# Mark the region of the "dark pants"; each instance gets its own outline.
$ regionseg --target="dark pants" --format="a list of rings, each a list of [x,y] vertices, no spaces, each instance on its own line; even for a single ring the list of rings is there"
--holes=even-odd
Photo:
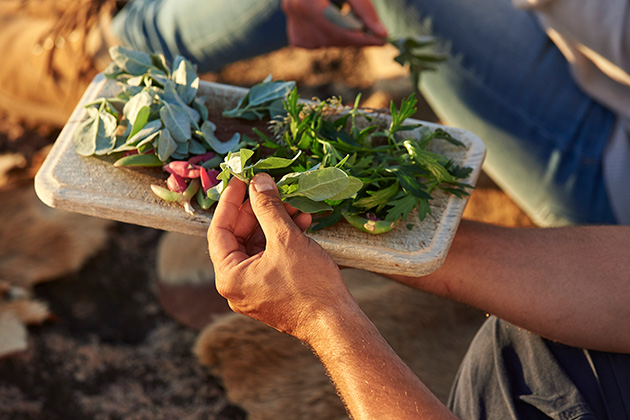
[[[473,341],[457,375],[448,405],[460,419],[557,419],[562,420],[585,419],[630,419],[630,354],[621,354],[584,350],[552,342],[497,318],[489,317]]]

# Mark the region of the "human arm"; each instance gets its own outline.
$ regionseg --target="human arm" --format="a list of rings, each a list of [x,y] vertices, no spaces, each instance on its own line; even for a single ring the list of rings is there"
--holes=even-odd
[[[232,179],[221,197],[208,232],[209,250],[214,264],[217,289],[228,301],[233,310],[259,320],[279,330],[295,336],[311,347],[326,368],[342,399],[354,419],[396,418],[401,419],[434,418],[455,418],[424,385],[394,352],[361,310],[347,289],[336,264],[320,246],[301,232],[310,222],[310,216],[300,214],[290,217],[281,203],[275,185],[267,174],[258,174],[249,185],[250,200],[243,203],[247,186],[237,179]]]
[[[354,13],[365,25],[367,32],[354,30],[349,30],[335,24],[326,17],[324,12],[327,7],[331,6],[331,0],[282,0],[282,7],[287,19],[287,34],[291,45],[307,48],[315,48],[333,46],[356,46],[383,45],[388,32],[381,22],[370,0],[348,0]]]
[[[587,226],[539,229],[517,229],[494,226],[462,220],[443,266],[432,274],[422,277],[389,276],[403,283],[483,310],[542,336],[572,346],[597,350],[629,353],[630,346],[630,226]]]

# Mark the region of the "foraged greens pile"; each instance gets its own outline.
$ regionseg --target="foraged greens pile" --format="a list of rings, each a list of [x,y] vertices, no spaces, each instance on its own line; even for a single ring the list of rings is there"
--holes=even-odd
[[[201,209],[208,209],[217,201],[229,179],[234,176],[248,182],[259,171],[269,172],[276,180],[282,199],[303,212],[323,213],[310,229],[316,230],[331,226],[344,219],[360,230],[374,234],[389,231],[401,220],[405,221],[412,210],[417,209],[421,221],[431,212],[430,201],[434,190],[440,189],[461,197],[470,186],[460,181],[470,174],[471,169],[460,167],[446,157],[427,150],[433,140],[446,141],[459,147],[465,146],[442,129],[432,130],[425,127],[405,125],[405,120],[416,112],[416,100],[413,94],[403,101],[399,109],[392,103],[390,107],[391,121],[364,113],[358,107],[359,97],[353,107],[344,107],[338,98],[305,102],[300,100],[294,82],[266,80],[250,89],[233,110],[224,110],[223,117],[270,120],[271,136],[255,129],[256,139],[237,134],[223,142],[215,136],[216,125],[209,120],[203,97],[198,97],[199,79],[192,64],[179,56],[170,67],[163,56],[114,47],[110,52],[113,62],[105,73],[106,77],[117,80],[123,89],[116,97],[99,99],[87,106],[88,117],[74,133],[74,147],[79,155],[121,155],[115,166],[161,166],[170,174],[166,183],[167,187],[152,185],[153,192],[165,200],[180,202],[188,212],[194,212],[190,201],[195,196]]]

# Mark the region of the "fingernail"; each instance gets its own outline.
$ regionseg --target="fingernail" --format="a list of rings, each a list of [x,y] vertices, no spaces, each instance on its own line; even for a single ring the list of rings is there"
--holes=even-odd
[[[269,175],[265,174],[258,174],[253,181],[253,186],[257,192],[264,192],[273,190],[275,188],[275,184],[273,180]]]

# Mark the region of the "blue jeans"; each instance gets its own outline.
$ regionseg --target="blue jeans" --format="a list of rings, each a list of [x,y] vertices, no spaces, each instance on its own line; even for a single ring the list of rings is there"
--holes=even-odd
[[[433,35],[439,39],[439,49],[448,53],[451,58],[435,72],[423,74],[420,85],[421,91],[443,123],[472,131],[486,143],[488,151],[484,169],[537,223],[544,226],[589,223],[616,224],[603,181],[602,155],[616,120],[613,113],[584,94],[572,80],[566,60],[545,34],[533,14],[513,8],[509,0],[373,0],[381,18],[392,35]],[[287,45],[284,16],[278,0],[132,0],[114,19],[114,29],[123,42],[137,49],[163,52],[169,58],[181,54],[197,62],[201,71],[217,70],[227,63],[267,52]]]
[[[520,419],[537,420],[549,419],[566,420],[588,419],[613,420],[630,419],[630,355],[583,350],[552,342],[491,316],[484,324],[471,344],[457,375],[448,404],[450,409],[461,419],[514,420]]]

